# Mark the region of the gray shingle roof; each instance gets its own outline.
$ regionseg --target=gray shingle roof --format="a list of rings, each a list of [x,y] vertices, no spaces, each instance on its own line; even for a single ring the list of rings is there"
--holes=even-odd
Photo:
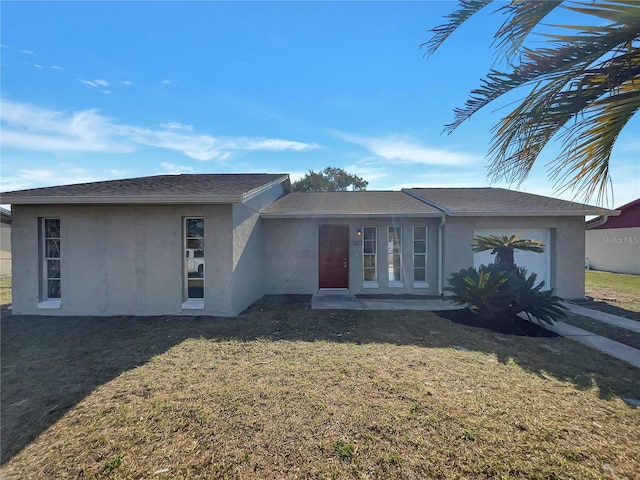
[[[15,204],[28,203],[32,204],[43,203],[210,203],[223,203],[242,202],[268,186],[288,180],[288,174],[184,174],[180,175],[163,175],[48,187],[8,192],[0,194],[0,203]]]
[[[385,216],[389,215],[398,216],[442,216],[441,212],[427,204],[401,192],[395,191],[362,191],[354,192],[348,191],[346,192],[293,192],[281,198],[267,207],[263,212],[261,216],[268,218],[336,217],[357,216]]]
[[[422,188],[402,189],[406,192],[440,209],[451,216],[532,216],[545,215],[568,216],[597,215],[605,213],[612,215],[619,214],[614,211],[588,205],[532,194],[505,189],[487,187],[489,188]]]

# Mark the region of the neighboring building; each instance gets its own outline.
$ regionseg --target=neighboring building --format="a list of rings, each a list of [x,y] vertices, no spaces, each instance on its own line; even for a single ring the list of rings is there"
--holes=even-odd
[[[495,188],[448,189],[408,189],[401,191],[291,193],[289,175],[253,174],[213,175],[169,175],[52,187],[3,193],[0,202],[13,204],[13,309],[16,314],[90,315],[156,315],[165,314],[235,316],[264,294],[316,294],[319,290],[346,291],[356,294],[403,294],[440,295],[448,277],[459,269],[493,260],[472,252],[471,244],[474,234],[514,234],[543,239],[547,247],[539,257],[516,256],[516,263],[531,269],[563,298],[584,297],[584,215],[619,213],[536,195]]]
[[[585,241],[586,247],[587,267],[591,269],[620,273],[640,275],[640,198],[618,208],[620,215],[615,217],[600,216],[591,220],[586,223],[586,237]]]
[[[11,212],[8,210],[0,207],[0,277],[11,276]]]

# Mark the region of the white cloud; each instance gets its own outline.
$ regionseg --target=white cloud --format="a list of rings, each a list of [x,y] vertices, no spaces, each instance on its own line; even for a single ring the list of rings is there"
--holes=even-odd
[[[319,145],[289,140],[254,137],[219,137],[204,133],[197,133],[192,126],[174,122],[163,124],[155,128],[143,127],[118,123],[94,110],[85,110],[71,113],[51,110],[28,104],[6,100],[0,100],[0,120],[2,124],[2,146],[20,149],[53,152],[89,152],[126,153],[134,151],[141,145],[177,151],[191,158],[202,161],[214,160],[223,161],[236,152],[257,150],[268,151],[306,151],[320,148]]]
[[[14,176],[3,176],[0,186],[3,191],[8,191],[54,185],[60,185],[91,182],[105,180],[104,178],[89,174],[87,170],[80,168],[54,169],[20,169]]]
[[[121,82],[121,85],[126,86],[131,86],[132,84],[132,82],[128,80],[125,80]]]
[[[42,65],[38,64],[31,64],[31,66],[33,66],[35,68],[41,69],[42,67]]]
[[[162,86],[163,85],[169,85],[173,83],[173,82],[174,81],[170,80],[165,79],[160,82]]]
[[[381,138],[377,138],[351,134],[342,132],[333,132],[334,135],[343,140],[363,147],[375,155],[392,163],[403,163],[433,165],[464,165],[476,163],[480,158],[464,153],[434,148],[419,143],[412,140],[407,136],[393,135]]]
[[[113,175],[118,177],[119,176],[123,176],[129,174],[130,172],[129,170],[125,170],[113,169],[109,172]]]
[[[19,52],[24,54],[31,55],[35,55],[35,53],[34,52],[29,50],[23,49],[24,50],[19,50]]]
[[[63,67],[56,65],[52,65],[51,64],[50,69],[61,71],[65,70],[64,69]]]
[[[169,174],[193,173],[193,168],[189,166],[177,165],[173,164],[169,162],[163,162],[159,165],[165,170],[161,173],[166,175]]]
[[[108,87],[110,83],[106,80],[102,79],[86,80],[82,79],[78,79],[80,82],[86,85],[94,88],[101,87]],[[103,93],[108,93],[108,91],[102,90]]]

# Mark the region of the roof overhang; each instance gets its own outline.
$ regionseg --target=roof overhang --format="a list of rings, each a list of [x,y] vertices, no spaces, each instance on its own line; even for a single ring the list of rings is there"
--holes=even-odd
[[[36,196],[12,198],[4,196],[0,197],[0,203],[16,205],[73,204],[194,204],[211,203],[218,204],[239,203],[243,202],[243,195],[195,195],[183,196],[151,195],[139,196]]]
[[[391,217],[400,218],[441,218],[445,215],[441,213],[423,213],[419,212],[413,213],[333,213],[303,213],[262,213],[260,218],[273,219],[307,219],[330,218],[387,218]]]
[[[25,205],[68,204],[220,204],[243,203],[252,199],[276,185],[290,180],[288,175],[284,175],[274,180],[243,193],[222,195],[210,194],[195,194],[185,195],[167,194],[139,195],[36,195],[28,196],[24,195],[0,194],[0,204]]]

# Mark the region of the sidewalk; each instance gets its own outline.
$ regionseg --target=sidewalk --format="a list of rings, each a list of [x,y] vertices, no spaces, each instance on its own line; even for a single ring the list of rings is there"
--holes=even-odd
[[[604,312],[591,309],[568,302],[563,302],[563,305],[568,308],[570,312],[597,320],[607,324],[632,331],[640,334],[640,322]]]

